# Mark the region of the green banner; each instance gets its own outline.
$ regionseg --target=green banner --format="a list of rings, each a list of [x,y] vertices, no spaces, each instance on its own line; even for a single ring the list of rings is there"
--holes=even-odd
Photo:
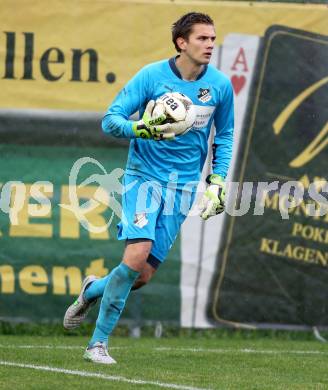
[[[10,119],[6,116],[2,117],[0,123],[0,132],[3,136],[0,146],[0,192],[0,243],[1,247],[0,266],[0,318],[5,319],[38,321],[61,321],[67,307],[79,293],[83,278],[89,274],[104,276],[121,261],[125,243],[116,240],[116,228],[119,218],[115,215],[109,227],[100,233],[89,231],[82,226],[72,212],[66,208],[59,205],[69,205],[69,175],[74,164],[80,159],[86,157],[96,160],[99,165],[88,163],[83,165],[79,171],[77,185],[96,174],[101,176],[118,168],[124,169],[128,150],[126,145],[112,144],[104,141],[99,122],[89,124],[89,130],[83,130],[78,121],[56,120],[38,118],[39,113],[28,120]],[[141,322],[146,320],[179,322],[179,277],[180,273],[179,252],[179,241],[172,250],[166,263],[150,285],[132,293],[123,318]],[[112,209],[100,203],[87,216],[88,221],[96,226],[101,226],[111,219]],[[99,182],[81,186],[77,191],[81,208],[84,203],[93,199],[95,192],[99,187]],[[13,129],[20,130],[20,137],[14,143]],[[94,310],[90,318],[94,320],[98,310]],[[162,299],[165,294],[165,305]],[[84,146],[89,143],[93,146]]]

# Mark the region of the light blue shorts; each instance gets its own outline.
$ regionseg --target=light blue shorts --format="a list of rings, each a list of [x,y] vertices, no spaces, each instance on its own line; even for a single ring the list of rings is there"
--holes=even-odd
[[[147,180],[139,176],[124,174],[124,191],[122,197],[122,216],[121,221],[118,225],[118,240],[143,239],[149,239],[153,241],[151,255],[158,259],[160,262],[164,261],[178,234],[181,226],[187,215],[191,207],[195,197],[195,192],[188,190],[178,190],[173,187],[169,188],[161,186],[158,182]]]

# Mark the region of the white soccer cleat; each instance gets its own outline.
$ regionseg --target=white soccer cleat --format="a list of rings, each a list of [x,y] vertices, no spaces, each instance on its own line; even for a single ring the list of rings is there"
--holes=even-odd
[[[87,286],[95,280],[99,278],[95,277],[97,276],[91,275],[84,279],[79,297],[76,300],[72,305],[70,305],[66,311],[63,322],[64,329],[74,329],[80,326],[85,319],[89,311],[96,303],[97,299],[91,301],[87,301],[83,296]]]
[[[108,353],[106,344],[101,342],[97,342],[91,347],[87,347],[83,356],[83,358],[87,361],[94,362],[92,363],[111,364],[116,364],[116,362]]]

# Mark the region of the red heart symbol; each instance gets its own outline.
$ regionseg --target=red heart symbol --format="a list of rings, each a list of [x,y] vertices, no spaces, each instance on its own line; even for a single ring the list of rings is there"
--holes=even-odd
[[[246,77],[242,75],[241,76],[233,75],[231,78],[231,80],[235,94],[238,95],[238,94],[244,86],[246,82]]]

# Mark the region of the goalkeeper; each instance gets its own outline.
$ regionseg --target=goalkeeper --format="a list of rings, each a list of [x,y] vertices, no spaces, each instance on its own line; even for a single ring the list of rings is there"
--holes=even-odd
[[[108,339],[120,317],[131,289],[136,289],[147,283],[165,259],[194,200],[197,185],[208,151],[208,140],[212,123],[215,127],[213,146],[213,172],[207,179],[208,186],[200,205],[200,216],[205,219],[224,211],[224,180],[227,174],[232,152],[233,132],[233,90],[229,79],[214,67],[209,64],[216,36],[213,21],[208,15],[192,12],[181,17],[172,27],[172,39],[178,53],[176,57],[147,65],[134,76],[121,91],[110,106],[102,122],[103,131],[117,137],[131,139],[124,181],[125,188],[132,187],[122,197],[122,220],[118,226],[118,239],[127,241],[122,261],[108,276],[100,279],[90,276],[84,280],[80,296],[67,310],[64,319],[64,328],[71,329],[79,326],[98,298],[102,298],[95,329],[84,355],[84,359],[98,363],[110,364],[116,362],[107,352]],[[165,114],[153,112],[154,101],[167,92],[178,92],[191,99],[197,118],[192,117],[191,110],[187,109],[185,121],[167,123]],[[134,122],[128,119],[137,111],[142,114],[139,121]],[[150,202],[153,207],[146,207]],[[181,134],[190,127],[188,132]]]

